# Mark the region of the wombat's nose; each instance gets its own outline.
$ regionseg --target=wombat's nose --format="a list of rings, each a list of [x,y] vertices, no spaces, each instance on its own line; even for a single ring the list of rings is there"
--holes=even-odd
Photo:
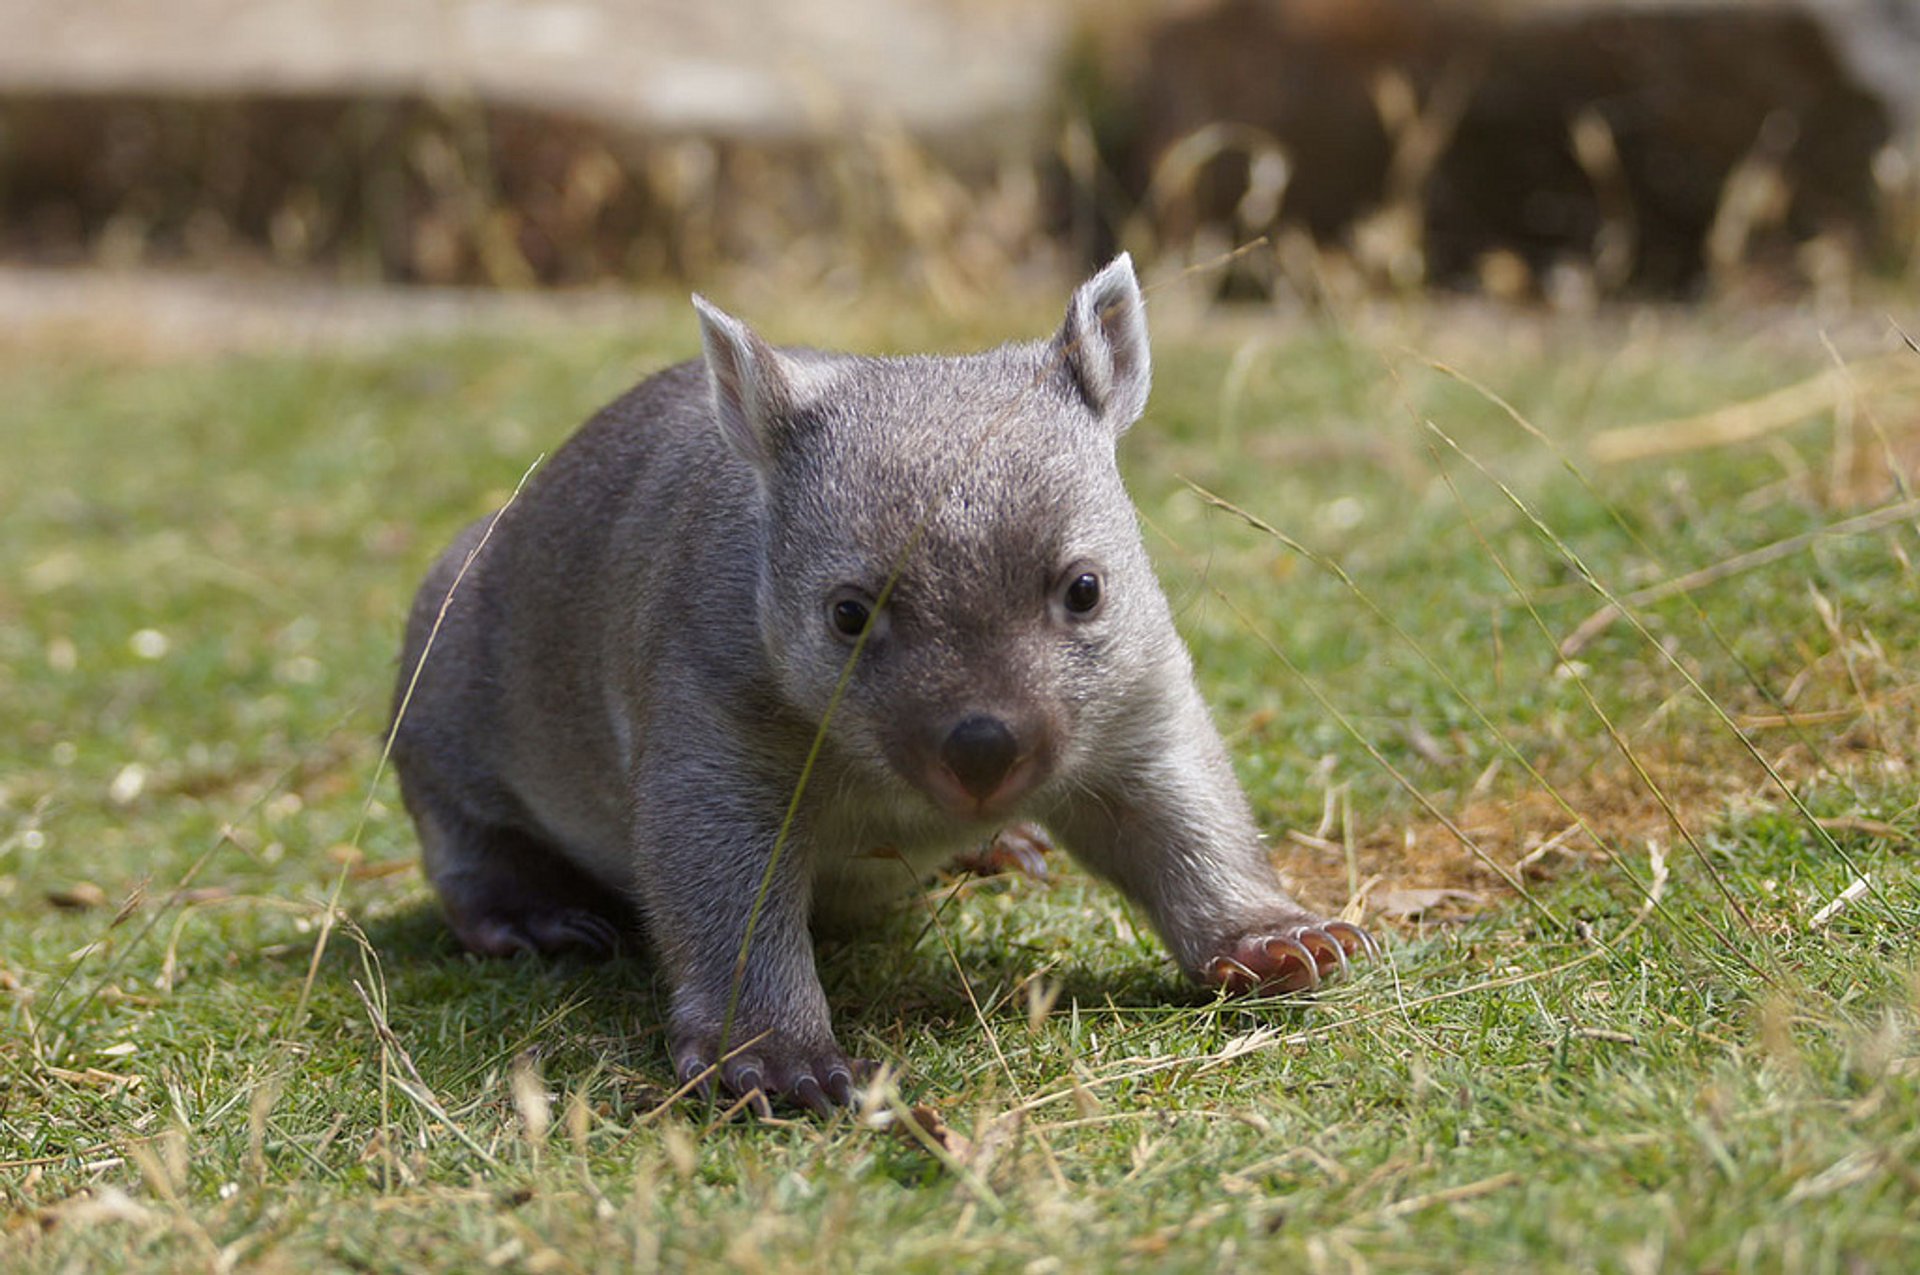
[[[991,716],[975,715],[964,719],[953,728],[941,747],[941,760],[970,795],[984,801],[996,791],[1018,760],[1018,747],[1013,733],[1003,722]]]

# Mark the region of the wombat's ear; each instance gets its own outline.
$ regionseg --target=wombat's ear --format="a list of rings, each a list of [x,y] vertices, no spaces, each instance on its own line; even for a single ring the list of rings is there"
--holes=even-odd
[[[1136,421],[1145,409],[1151,382],[1151,367],[1144,304],[1129,254],[1124,252],[1074,292],[1057,344],[1066,365],[1088,405],[1118,434]]]
[[[786,360],[747,326],[697,295],[691,297],[700,319],[704,353],[717,420],[728,445],[764,475],[770,474],[778,448],[778,435],[795,405],[794,387]]]

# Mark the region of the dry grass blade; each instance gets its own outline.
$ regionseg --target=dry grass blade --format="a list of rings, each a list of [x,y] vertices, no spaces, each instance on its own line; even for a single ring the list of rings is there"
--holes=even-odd
[[[1692,416],[1618,427],[1597,433],[1588,444],[1588,453],[1597,463],[1616,464],[1748,442],[1791,427],[1819,413],[1835,410],[1850,391],[1835,371],[1827,370],[1796,384],[1759,397]],[[1892,393],[1920,390],[1920,369],[1903,355],[1889,355],[1852,365],[1858,392]]]
[[[924,1108],[910,1107],[890,1085],[884,1099],[884,1110],[890,1118],[887,1127],[900,1132],[918,1144],[961,1184],[976,1201],[997,1215],[1006,1213],[1006,1205],[987,1183],[949,1145],[949,1140],[940,1136],[942,1131],[938,1121],[929,1119],[930,1112]]]
[[[1637,608],[1652,605],[1799,554],[1825,538],[1866,534],[1904,521],[1920,513],[1920,498],[1911,498],[1753,549],[1677,577],[1621,595],[1617,601],[1609,601],[1573,629],[1558,647],[1561,658],[1571,659],[1623,616],[1623,607]]]
[[[541,452],[526,469],[507,499],[493,515],[475,546],[469,551],[448,587],[395,711],[361,809],[359,820],[348,843],[357,849],[379,784],[391,759],[392,749],[425,667],[461,584],[479,556],[487,547],[500,522],[516,502],[534,473],[546,458]]]
[[[1399,1217],[1418,1212],[1435,1205],[1458,1202],[1478,1198],[1518,1184],[1522,1181],[1521,1175],[1510,1171],[1477,1181],[1399,1200],[1381,1210],[1383,1217]]]
[[[1601,723],[1608,737],[1669,820],[1672,827],[1688,845],[1727,904],[1757,940],[1758,929],[1701,847],[1663,787],[1657,782],[1597,698],[1584,675],[1574,665],[1562,665],[1570,670],[1588,708]],[[1540,633],[1551,644],[1552,632],[1508,563],[1486,537],[1449,472],[1436,453],[1435,465],[1465,517],[1472,533],[1525,608]],[[1520,498],[1441,431],[1437,425],[1428,420],[1427,428],[1445,441],[1496,486],[1532,520],[1543,535],[1559,547],[1557,537],[1536,520]],[[1775,982],[1769,972],[1758,967],[1717,924],[1707,921],[1708,926],[1726,949],[1764,981]],[[1605,591],[1568,550],[1562,549],[1585,578],[1604,595]]]
[[[501,1169],[500,1163],[449,1114],[424,1080],[410,1056],[361,982],[354,978],[350,984],[366,1010],[384,1052],[399,1063],[406,1075],[394,1079],[394,1084],[407,1097],[446,1128],[471,1152],[494,1170]]]
[[[1859,816],[1833,816],[1815,821],[1822,827],[1830,831],[1854,832],[1900,844],[1912,845],[1916,839],[1914,834],[1905,831],[1885,821]]]
[[[1200,127],[1166,148],[1155,163],[1144,198],[1143,216],[1148,224],[1166,226],[1176,200],[1191,201],[1202,170],[1220,157],[1237,153],[1246,156],[1251,169],[1264,156],[1286,157],[1286,149],[1272,133],[1250,124],[1217,122]],[[1284,177],[1279,191],[1273,197],[1268,219],[1277,215],[1279,199],[1284,193]]]
[[[1871,876],[1862,876],[1852,881],[1844,890],[1825,905],[1808,921],[1809,930],[1819,930],[1853,903],[1866,895],[1872,887]]]

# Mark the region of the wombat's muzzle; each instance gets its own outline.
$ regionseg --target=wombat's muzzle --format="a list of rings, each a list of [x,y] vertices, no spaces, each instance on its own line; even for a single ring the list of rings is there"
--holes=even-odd
[[[943,734],[927,741],[931,746],[912,769],[921,785],[949,814],[968,819],[986,819],[1003,815],[1047,775],[1051,767],[1051,731],[1041,722],[1008,721],[994,714],[975,712],[963,717]]]

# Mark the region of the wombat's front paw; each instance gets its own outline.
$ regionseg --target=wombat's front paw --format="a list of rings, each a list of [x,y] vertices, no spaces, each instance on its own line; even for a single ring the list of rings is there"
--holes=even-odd
[[[723,1089],[737,1097],[748,1097],[757,1114],[770,1114],[772,1098],[788,1101],[825,1116],[836,1106],[852,1105],[856,1083],[872,1076],[874,1064],[865,1060],[851,1060],[831,1042],[823,1046],[806,1047],[776,1030],[755,1039],[753,1033],[736,1030],[735,1037],[746,1048],[730,1047],[729,1055],[717,1069]],[[707,1094],[719,1053],[717,1037],[704,1035],[674,1042],[673,1052],[676,1074],[681,1084],[694,1084],[694,1093]]]
[[[1311,990],[1347,972],[1350,957],[1377,955],[1377,943],[1359,927],[1343,921],[1324,921],[1304,915],[1299,921],[1256,930],[1230,942],[1204,967],[1203,980],[1233,993],[1279,993]]]
[[[1045,829],[1031,822],[1019,822],[1003,828],[989,841],[956,856],[955,867],[983,876],[1014,872],[1038,881],[1047,881],[1050,875],[1046,857],[1056,849]]]

